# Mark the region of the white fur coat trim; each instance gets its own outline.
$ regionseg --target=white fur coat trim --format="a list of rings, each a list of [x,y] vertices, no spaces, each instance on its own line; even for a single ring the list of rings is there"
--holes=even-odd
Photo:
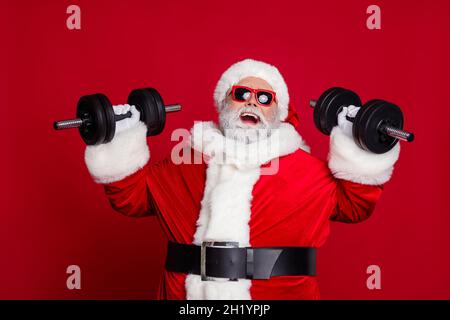
[[[146,137],[147,128],[144,123],[140,122],[135,127],[123,132],[116,134],[111,142],[104,144],[91,146],[87,146],[85,152],[85,162],[91,175],[96,182],[105,184],[121,180],[126,177],[134,173],[145,166],[149,159],[150,155]]]
[[[364,150],[357,146],[353,139],[344,134],[340,128],[336,125],[331,132],[330,146],[330,150],[328,158],[328,165],[334,176],[337,178],[368,185],[379,185],[383,184],[389,180],[392,174],[396,162],[399,156],[400,148],[399,142],[389,152],[382,154],[377,154]]]
[[[225,137],[214,122],[196,122],[191,130],[191,144],[192,148],[206,155],[209,160],[221,164],[227,164],[234,165],[241,169],[259,167],[273,159],[286,155],[300,148],[310,153],[310,148],[290,123],[282,123],[278,129],[273,130],[273,132],[268,138],[255,141],[247,144],[231,138]]]
[[[201,122],[195,124],[191,131],[191,146],[209,157],[206,179],[205,188],[193,243],[199,245],[204,241],[230,241],[239,242],[240,247],[250,247],[249,223],[251,215],[252,192],[254,184],[260,179],[260,166],[275,158],[295,152],[301,147],[307,148],[302,139],[295,129],[290,124],[283,124],[281,128],[272,134],[264,143],[258,142],[247,144],[225,137],[213,122]],[[250,293],[251,281],[246,279],[231,282],[224,279],[215,279],[215,281],[202,281],[199,275],[188,275],[185,283],[187,294],[187,299],[235,299],[246,300],[251,299]]]

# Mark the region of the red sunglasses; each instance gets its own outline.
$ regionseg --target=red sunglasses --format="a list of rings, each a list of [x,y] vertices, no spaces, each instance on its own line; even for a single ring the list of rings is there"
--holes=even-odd
[[[264,89],[255,89],[248,87],[244,86],[240,86],[234,85],[236,86],[232,86],[231,93],[232,98],[234,101],[241,102],[247,101],[251,99],[252,94],[254,94],[256,99],[257,104],[262,106],[267,107],[271,106],[272,102],[276,101],[276,93],[272,91]]]

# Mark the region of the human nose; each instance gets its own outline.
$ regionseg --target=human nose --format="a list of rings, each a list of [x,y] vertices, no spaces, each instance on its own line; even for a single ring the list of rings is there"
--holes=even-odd
[[[255,93],[252,93],[249,99],[247,100],[246,105],[248,106],[252,106],[257,107],[257,103]]]

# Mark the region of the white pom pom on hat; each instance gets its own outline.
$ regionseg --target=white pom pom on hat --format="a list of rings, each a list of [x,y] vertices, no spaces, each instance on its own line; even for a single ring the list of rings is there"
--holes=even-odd
[[[229,89],[243,79],[247,77],[257,77],[266,81],[273,89],[275,91],[278,102],[278,106],[280,110],[280,121],[285,121],[288,115],[289,107],[289,95],[287,87],[283,77],[276,67],[267,63],[250,59],[245,59],[234,64],[227,69],[222,75],[218,82],[214,92],[214,99],[216,107],[219,113],[223,107],[223,102]]]

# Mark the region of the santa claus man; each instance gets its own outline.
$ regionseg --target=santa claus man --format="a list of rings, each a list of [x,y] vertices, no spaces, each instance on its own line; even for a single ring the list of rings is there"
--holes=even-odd
[[[158,297],[164,299],[319,299],[319,291],[315,275],[315,249],[323,245],[328,235],[330,221],[357,222],[367,220],[382,192],[383,184],[389,180],[399,155],[399,144],[385,154],[374,154],[358,148],[351,135],[351,123],[345,119],[346,114],[357,111],[356,107],[345,108],[339,115],[339,124],[331,131],[328,161],[319,160],[309,153],[309,149],[294,127],[297,123],[296,113],[290,108],[288,91],[285,81],[276,67],[263,62],[247,59],[234,64],[221,76],[213,95],[219,115],[218,124],[211,122],[196,122],[192,128],[189,152],[203,155],[207,160],[200,163],[179,163],[169,158],[154,164],[149,164],[150,155],[146,137],[146,127],[139,119],[139,113],[134,106],[114,106],[116,115],[132,111],[133,117],[119,121],[115,137],[110,143],[86,147],[85,160],[90,173],[96,182],[103,184],[112,207],[125,215],[134,217],[156,215],[169,242],[165,267]],[[267,174],[262,174],[264,170],[275,167]]]

